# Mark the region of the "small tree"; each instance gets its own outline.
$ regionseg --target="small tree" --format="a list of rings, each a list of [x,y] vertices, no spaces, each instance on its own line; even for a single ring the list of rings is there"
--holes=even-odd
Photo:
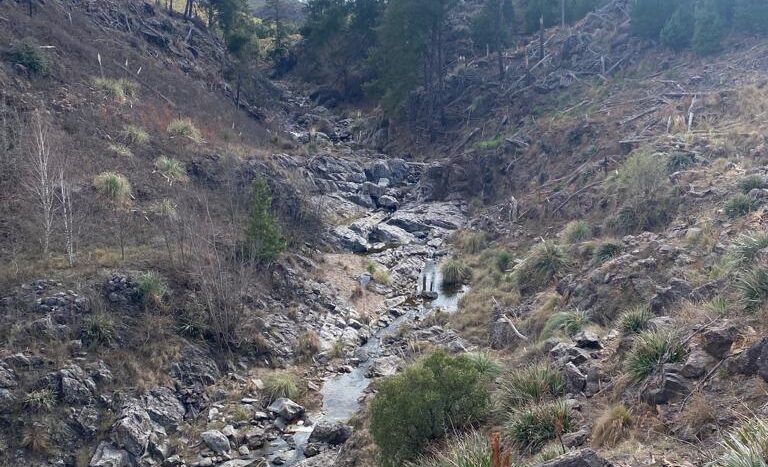
[[[658,40],[662,29],[674,12],[678,2],[667,0],[633,0],[631,14],[631,23],[633,34],[647,39]]]
[[[763,0],[735,0],[734,17],[734,28],[739,31],[744,32],[763,35],[768,34],[768,3]]]
[[[34,112],[31,124],[31,144],[27,161],[27,169],[26,186],[35,203],[40,225],[40,233],[41,255],[44,260],[48,259],[50,251],[50,242],[55,213],[56,183],[54,155],[51,147],[48,126],[39,112]]]
[[[246,253],[252,258],[261,262],[270,262],[274,260],[284,251],[286,244],[279,227],[277,220],[271,211],[272,203],[272,197],[270,189],[265,180],[259,178],[253,182],[251,200],[251,210],[250,217],[246,232]]]
[[[514,22],[514,12],[513,5],[511,0],[486,0],[479,14],[474,20],[472,33],[476,45],[483,47],[497,54],[497,62],[500,81],[504,76],[504,67],[502,54],[504,48],[508,47],[511,39],[511,26]]]
[[[691,44],[691,40],[694,33],[694,24],[693,7],[692,2],[686,1],[679,7],[661,31],[661,40],[662,44],[676,51],[679,51],[688,48]]]
[[[131,186],[126,177],[120,174],[113,172],[104,172],[95,177],[94,181],[94,185],[102,198],[112,211],[115,224],[116,224],[122,259],[125,260],[125,211],[130,207],[131,201]]]

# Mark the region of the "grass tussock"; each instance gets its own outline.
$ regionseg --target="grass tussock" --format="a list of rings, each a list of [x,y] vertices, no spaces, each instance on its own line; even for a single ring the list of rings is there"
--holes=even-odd
[[[447,261],[441,266],[442,282],[442,287],[450,289],[453,288],[457,288],[466,283],[472,278],[472,270],[462,261],[458,259],[452,259]]]
[[[635,337],[634,345],[626,360],[626,367],[629,374],[636,383],[642,381],[654,372],[662,365],[666,363],[675,363],[682,362],[686,355],[685,349],[679,337],[675,333],[663,331],[644,331]]]
[[[138,86],[135,82],[125,79],[97,78],[94,81],[94,86],[96,89],[107,97],[118,103],[124,103],[138,96]]]
[[[538,339],[543,340],[553,336],[559,332],[568,336],[573,336],[584,328],[590,321],[588,313],[580,310],[567,310],[569,311],[559,312],[554,314],[548,319]]]
[[[165,156],[161,156],[155,160],[154,166],[156,171],[171,185],[176,182],[184,183],[184,182],[188,181],[188,177],[185,165],[181,162],[175,159]]]
[[[29,410],[37,412],[50,412],[56,404],[56,394],[50,389],[44,388],[31,391],[27,393],[24,399],[24,406]]]
[[[474,430],[451,438],[441,445],[433,448],[426,454],[413,463],[407,463],[405,467],[491,467],[492,455],[488,437],[477,431]]]
[[[501,405],[507,410],[513,411],[523,406],[534,403],[538,403],[562,396],[565,391],[565,381],[562,373],[545,363],[534,363],[527,366],[516,369],[503,377],[499,383],[499,390],[498,395]]]
[[[296,356],[305,361],[311,361],[313,357],[319,353],[321,349],[321,343],[319,338],[315,332],[311,331],[307,331],[298,337],[296,347]]]
[[[488,243],[487,234],[481,231],[463,231],[457,234],[456,242],[459,248],[463,253],[472,255],[480,253],[486,248]]]
[[[760,206],[758,202],[747,195],[741,193],[734,196],[728,200],[724,207],[724,212],[727,217],[733,219],[745,216]]]
[[[654,316],[646,306],[636,306],[624,312],[619,319],[619,328],[624,335],[631,335],[638,334],[647,329],[648,323]]]
[[[294,376],[287,373],[283,373],[281,374],[275,374],[265,378],[264,383],[263,395],[265,404],[270,404],[276,400],[282,398],[287,398],[295,401],[300,396],[300,391],[298,387]]]
[[[756,175],[751,176],[739,180],[738,184],[738,188],[741,193],[746,194],[755,189],[763,189],[768,187],[768,184],[764,178]]]
[[[108,149],[115,154],[123,158],[132,158],[134,155],[131,149],[128,146],[118,143],[108,145]]]
[[[526,406],[512,415],[505,428],[508,438],[523,452],[535,452],[542,448],[547,442],[558,439],[564,434],[570,432],[572,427],[572,417],[571,410],[563,399]]]
[[[743,268],[755,263],[759,257],[761,251],[768,248],[768,233],[762,232],[750,232],[741,235],[734,240],[729,249],[728,256],[735,267],[739,268]]]
[[[106,198],[111,202],[118,205],[126,204],[130,201],[131,193],[131,185],[125,176],[114,172],[104,172],[94,177],[94,186],[100,194]]]
[[[592,228],[586,221],[576,220],[568,223],[560,234],[561,239],[568,244],[580,243],[591,239],[593,234]]]
[[[618,444],[622,440],[628,437],[632,424],[632,419],[630,413],[624,405],[616,405],[605,410],[595,423],[592,433],[592,446],[597,449],[604,447],[612,447]]]
[[[137,280],[139,290],[145,304],[161,304],[164,297],[167,291],[167,284],[164,278],[158,273],[154,271],[147,271],[139,276]]]
[[[617,240],[608,239],[601,242],[595,247],[593,255],[593,264],[597,266],[602,264],[609,260],[618,256],[622,253],[623,247],[623,243]]]
[[[744,422],[729,432],[721,443],[723,453],[713,465],[720,467],[768,467],[768,421],[755,417]]]
[[[194,124],[190,118],[180,118],[174,120],[168,125],[167,130],[168,135],[173,138],[186,138],[198,144],[203,142],[202,133]]]
[[[513,273],[514,279],[521,294],[528,294],[540,291],[551,284],[556,278],[567,270],[570,266],[570,261],[567,255],[561,246],[551,241],[544,241],[533,248],[525,259],[518,265],[514,268]]]
[[[768,268],[758,266],[742,272],[737,277],[735,283],[735,287],[739,295],[744,308],[749,311],[755,310],[763,305],[768,297]]]
[[[150,138],[149,133],[142,128],[135,125],[126,125],[123,129],[120,134],[122,140],[124,144],[128,145],[139,146],[145,145],[149,142]]]
[[[116,337],[114,321],[106,312],[99,312],[86,316],[83,320],[81,338],[84,344],[90,347],[109,346],[114,341]]]

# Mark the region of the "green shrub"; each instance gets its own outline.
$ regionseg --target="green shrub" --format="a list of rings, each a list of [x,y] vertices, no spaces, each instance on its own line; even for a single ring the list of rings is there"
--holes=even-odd
[[[556,439],[563,434],[570,433],[572,426],[572,417],[571,410],[564,400],[556,400],[527,406],[513,413],[506,425],[506,431],[509,438],[519,449],[528,452],[534,452],[540,449],[549,441]]]
[[[566,243],[571,244],[583,242],[592,238],[592,228],[586,221],[573,221],[568,223],[561,233],[561,237]]]
[[[186,169],[183,163],[177,160],[164,156],[160,156],[154,163],[156,171],[162,175],[167,180],[169,184],[173,184],[175,182],[184,182],[188,181]]]
[[[502,378],[499,384],[499,401],[506,410],[515,410],[523,406],[533,403],[537,403],[553,399],[562,396],[565,391],[565,381],[561,372],[545,363],[534,363],[527,366],[513,370],[509,374]]]
[[[540,335],[539,339],[546,339],[553,336],[558,332],[562,332],[568,336],[573,336],[584,328],[589,321],[588,313],[578,310],[570,310],[568,311],[555,313],[548,319]]]
[[[11,62],[24,66],[30,73],[35,75],[44,76],[48,74],[50,67],[49,59],[47,55],[32,38],[25,38],[16,42],[12,45],[8,56]]]
[[[518,288],[522,294],[526,294],[538,292],[549,285],[554,279],[565,271],[570,266],[570,262],[565,252],[562,247],[551,241],[545,241],[535,246],[524,260],[514,268],[513,272]]]
[[[458,259],[452,259],[447,261],[441,266],[442,282],[442,287],[450,289],[458,287],[464,284],[470,280],[472,275],[471,269]]]
[[[495,260],[495,264],[497,269],[501,272],[505,272],[508,270],[512,260],[512,256],[510,252],[506,250],[502,250],[497,253]]]
[[[761,250],[768,248],[768,233],[760,232],[748,232],[737,237],[733,242],[728,253],[729,259],[738,267],[744,267],[752,264],[757,260]]]
[[[608,190],[616,196],[620,202],[617,214],[607,219],[605,225],[607,230],[624,235],[646,230],[652,230],[664,225],[672,218],[675,208],[674,191],[667,174],[665,165],[658,156],[646,151],[637,151],[623,163],[616,176],[609,179],[606,183]]]
[[[747,195],[740,193],[731,198],[726,204],[724,208],[724,212],[726,216],[732,219],[746,215],[758,207],[756,200],[754,200]]]
[[[669,157],[667,164],[667,172],[671,174],[687,169],[695,164],[695,160],[694,156],[688,153],[684,152],[673,152]]]
[[[209,333],[209,325],[208,318],[205,312],[201,307],[195,306],[188,306],[181,309],[176,316],[176,330],[180,335],[192,338],[203,338]]]
[[[757,176],[749,176],[742,179],[738,182],[738,188],[743,194],[747,194],[754,189],[765,189],[768,185],[763,177]]]
[[[484,151],[494,150],[497,149],[503,145],[504,140],[501,136],[496,138],[487,140],[476,143],[475,147],[477,150]]]
[[[371,405],[370,431],[380,453],[380,464],[387,467],[400,466],[419,455],[430,440],[441,438],[450,430],[463,428],[483,418],[487,413],[489,401],[488,381],[477,369],[476,364],[466,356],[452,357],[442,351],[437,351],[419,362],[406,368],[401,374],[388,378],[381,382],[379,389]]]
[[[281,233],[280,227],[276,218],[272,212],[272,195],[269,187],[265,180],[260,178],[253,181],[251,200],[251,212],[246,234],[246,250],[249,256],[261,262],[272,262],[286,249],[286,243]]]
[[[647,328],[649,320],[653,318],[653,315],[646,306],[638,306],[628,310],[621,315],[620,320],[620,329],[624,335],[628,335],[639,334]]]
[[[138,87],[134,82],[124,79],[97,78],[93,80],[95,88],[100,92],[119,103],[123,103],[130,99],[135,98],[138,94]]]
[[[202,134],[189,118],[180,118],[172,121],[167,128],[167,133],[172,137],[187,138],[196,143],[200,143],[203,142]]]
[[[139,275],[137,282],[140,293],[145,304],[152,303],[158,304],[162,302],[167,290],[167,285],[165,280],[161,275],[154,271],[148,271]]]
[[[626,360],[627,370],[634,381],[639,382],[643,380],[665,363],[677,363],[683,361],[686,355],[685,349],[679,337],[674,333],[663,331],[645,331],[635,337],[634,344]]]
[[[621,254],[624,244],[616,240],[604,240],[595,248],[593,256],[593,263],[596,265],[600,265],[609,260]]]
[[[293,400],[297,399],[300,393],[294,377],[289,374],[275,374],[267,377],[264,381],[263,395],[265,404],[270,404],[276,400],[282,398],[287,398]]]
[[[768,467],[768,422],[762,419],[754,417],[732,429],[720,443],[724,452],[712,465],[719,467]]]
[[[131,192],[131,186],[127,179],[122,175],[114,172],[103,172],[95,177],[94,181],[94,185],[98,192],[112,203],[116,205],[122,205],[130,202]]]
[[[744,307],[748,310],[753,310],[761,306],[768,298],[768,268],[759,266],[742,272],[737,276],[735,286],[740,295]]]
[[[40,389],[34,390],[26,394],[24,400],[24,404],[29,410],[41,412],[44,411],[48,412],[52,410],[56,402],[56,394],[50,389],[44,388]]]
[[[123,141],[126,145],[144,145],[148,143],[150,138],[149,134],[145,130],[140,127],[133,125],[126,125],[121,133],[121,137]]]
[[[669,20],[662,29],[660,35],[661,43],[677,52],[690,47],[695,28],[694,18],[691,13],[693,6],[690,1],[683,1]]]
[[[117,155],[124,158],[132,158],[134,155],[130,148],[122,144],[117,143],[108,145],[108,149]]]
[[[430,453],[421,457],[415,462],[406,464],[407,467],[492,467],[492,454],[488,437],[477,431],[472,431],[453,437],[446,441],[445,445],[430,450]]]
[[[111,317],[105,313],[95,313],[84,317],[81,335],[83,343],[90,347],[103,346],[108,346],[115,340],[115,332],[114,323]]]

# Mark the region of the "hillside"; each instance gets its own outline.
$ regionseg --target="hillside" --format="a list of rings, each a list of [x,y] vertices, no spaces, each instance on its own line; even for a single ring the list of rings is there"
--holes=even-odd
[[[0,260],[0,466],[329,466],[512,467],[767,465],[766,308],[768,289],[765,222],[768,193],[766,38],[733,31],[711,55],[672,50],[637,35],[631,0],[599,1],[584,17],[515,38],[498,55],[466,45],[462,36],[486,2],[461,2],[449,16],[448,53],[437,113],[434,88],[418,85],[406,93],[398,115],[390,112],[383,96],[368,93],[371,55],[347,68],[343,86],[327,51],[299,42],[279,80],[264,50],[245,56],[239,34],[145,1],[52,0],[42,3],[0,2]]]

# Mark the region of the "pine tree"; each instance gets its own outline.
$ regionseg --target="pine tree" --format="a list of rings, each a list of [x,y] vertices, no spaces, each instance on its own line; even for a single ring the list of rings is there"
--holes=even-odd
[[[662,29],[674,13],[678,2],[667,0],[634,0],[632,5],[631,18],[632,31],[637,36],[653,40],[658,40]]]
[[[514,22],[514,12],[513,5],[511,0],[486,0],[480,12],[474,20],[472,33],[475,45],[496,53],[499,71],[499,80],[503,79],[504,73],[504,68],[502,56],[503,50],[510,45],[511,33],[511,29]]]
[[[734,29],[741,32],[764,35],[768,34],[768,1],[762,0],[736,0],[734,10]]]
[[[663,28],[660,36],[662,44],[676,51],[679,51],[690,47],[694,30],[695,23],[693,12],[693,5],[691,1],[684,1]]]
[[[260,262],[270,262],[276,259],[286,248],[286,244],[279,227],[277,220],[271,211],[272,203],[272,196],[268,184],[262,179],[257,179],[253,182],[251,198],[251,210],[249,222],[246,231],[246,251],[250,257]]]
[[[701,55],[706,55],[714,53],[720,50],[721,46],[721,42],[725,33],[725,28],[723,19],[717,7],[716,0],[700,0],[697,4],[695,10],[695,22],[694,33],[692,41],[694,50]]]

